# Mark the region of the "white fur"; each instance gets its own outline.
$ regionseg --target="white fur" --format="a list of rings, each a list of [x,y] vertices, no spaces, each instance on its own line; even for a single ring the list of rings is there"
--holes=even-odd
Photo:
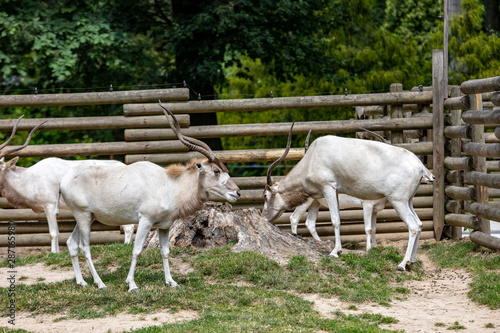
[[[158,228],[160,245],[166,283],[172,286],[177,286],[170,273],[168,261],[169,246],[168,241],[169,228],[178,217],[181,211],[185,214],[191,214],[212,194],[222,199],[234,201],[240,196],[239,189],[229,177],[214,164],[205,160],[201,163],[195,162],[195,167],[172,176],[161,166],[148,162],[137,162],[130,165],[79,167],[72,170],[63,177],[60,188],[62,196],[76,218],[77,225],[67,242],[73,265],[77,284],[86,285],[81,273],[78,261],[78,253],[79,247],[84,254],[95,283],[101,288],[106,288],[96,271],[91,259],[89,243],[90,228],[94,218],[107,225],[138,224],[130,269],[126,281],[130,291],[138,288],[134,280],[135,267],[147,235],[153,226]],[[224,184],[219,180],[222,176]]]
[[[335,246],[330,255],[337,257],[341,250],[339,205],[337,198],[337,193],[344,193],[365,200],[377,200],[385,197],[398,213],[409,229],[409,241],[406,253],[403,260],[398,266],[398,270],[404,270],[407,263],[415,263],[419,237],[422,227],[422,223],[413,209],[412,200],[421,180],[433,181],[435,176],[425,167],[417,156],[405,149],[380,142],[331,136],[323,136],[314,141],[302,160],[293,168],[287,176],[278,183],[266,187],[263,214],[268,221],[273,221],[283,213],[285,209],[290,209],[295,207],[287,207],[287,198],[300,194],[315,199],[326,198],[335,232]]]
[[[122,165],[121,162],[109,160],[66,160],[58,158],[47,158],[42,160],[29,168],[16,167],[17,157],[5,163],[4,158],[0,159],[0,185],[2,188],[2,195],[10,202],[22,200],[22,206],[31,208],[36,212],[44,212],[47,218],[51,240],[51,250],[54,254],[59,252],[59,234],[57,222],[57,216],[60,208],[64,209],[68,209],[64,202],[59,200],[59,185],[61,180],[66,173],[73,168],[79,166],[104,165]],[[132,236],[127,234],[126,238]]]

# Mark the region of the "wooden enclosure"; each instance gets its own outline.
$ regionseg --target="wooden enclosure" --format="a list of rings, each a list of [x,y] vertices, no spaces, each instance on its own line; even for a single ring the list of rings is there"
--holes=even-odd
[[[358,133],[358,137],[368,137],[367,132],[360,132],[360,127],[383,134],[395,145],[406,148],[420,157],[436,177],[435,185],[421,184],[413,201],[416,212],[424,224],[421,238],[440,238],[446,226],[453,226],[453,237],[461,237],[461,226],[474,228],[470,239],[493,248],[498,245],[490,235],[485,218],[500,221],[500,205],[487,199],[500,197],[500,175],[494,174],[500,167],[497,159],[500,155],[500,129],[493,130],[500,124],[500,111],[484,111],[485,101],[492,105],[500,105],[500,91],[500,77],[465,82],[459,87],[445,87],[443,79],[442,50],[433,53],[433,87],[416,87],[410,91],[403,91],[401,84],[392,84],[389,93],[297,97],[188,101],[189,92],[186,88],[105,93],[13,96],[0,96],[0,107],[22,106],[26,107],[64,105],[123,104],[123,116],[109,117],[54,118],[39,129],[45,131],[119,128],[124,130],[125,141],[84,144],[67,144],[59,142],[48,145],[31,145],[17,153],[20,157],[79,156],[100,155],[104,157],[122,155],[126,164],[146,160],[162,165],[186,161],[202,155],[190,151],[177,140],[158,104],[158,99],[178,117],[184,134],[197,138],[260,136],[284,136],[288,134],[291,123],[236,124],[212,126],[190,126],[190,115],[205,112],[239,112],[296,109],[312,112],[318,108],[351,107],[356,110],[357,119],[303,122],[294,124],[293,134],[306,134],[311,128],[315,134]],[[4,198],[0,198],[0,246],[7,246],[8,221],[16,221],[16,246],[34,246],[51,245],[44,214],[37,214],[29,209],[12,209]],[[232,208],[262,207],[265,177],[236,177],[235,181],[242,191],[242,196]],[[283,149],[256,149],[249,147],[243,150],[231,150],[215,151],[217,157],[226,163],[241,162],[274,161],[283,153]],[[391,206],[378,213],[377,239],[403,240],[408,238],[407,228]],[[362,209],[341,210],[341,234],[344,241],[365,241]],[[92,241],[96,243],[123,240],[116,229],[95,222]],[[60,210],[60,244],[64,245],[75,223],[70,211]],[[329,213],[325,210],[318,215],[317,231],[322,239],[334,238]],[[286,212],[275,223],[284,230],[290,230],[290,212]],[[304,153],[304,147],[293,147],[286,160],[300,160]],[[27,119],[20,122],[19,130],[28,131],[42,119]],[[14,119],[1,119],[0,131],[11,132]],[[297,233],[306,237],[310,236],[302,220]]]

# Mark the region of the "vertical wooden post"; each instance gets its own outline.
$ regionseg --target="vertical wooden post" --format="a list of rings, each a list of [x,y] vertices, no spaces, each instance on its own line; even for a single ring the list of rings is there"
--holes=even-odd
[[[391,105],[390,108],[390,117],[393,118],[403,118],[403,105]],[[391,134],[391,144],[399,144],[404,143],[403,138],[403,132],[401,131],[392,131]],[[390,85],[390,92],[402,92],[403,90],[403,85],[399,83],[395,83]]]
[[[444,24],[443,39],[444,59],[443,63],[444,73],[443,71],[444,77],[444,88],[446,93],[448,90],[448,54],[449,20],[449,0],[444,0]]]
[[[450,150],[450,155],[453,157],[461,157],[462,144],[461,139],[451,139]],[[462,110],[452,110],[450,120],[452,126],[460,126],[462,121],[461,117],[462,113]],[[459,240],[462,236],[462,227],[453,226],[452,229],[452,239]],[[453,86],[451,90],[451,97],[457,97],[461,95],[461,92],[459,86]],[[463,186],[463,171],[457,171],[458,174],[457,181],[454,185],[459,186]],[[463,207],[463,200],[459,200],[459,205],[455,206],[455,211],[451,212],[452,213],[460,214]]]
[[[435,176],[433,199],[433,212],[434,235],[436,240],[440,240],[444,225],[444,182],[445,178],[444,171],[444,99],[446,95],[444,87],[444,70],[443,61],[444,55],[442,49],[432,51],[432,72],[433,94],[433,144],[434,148],[433,155],[433,172]]]
[[[471,127],[471,141],[479,143],[485,143],[484,136],[484,125],[477,125],[473,124]],[[486,157],[473,156],[473,167],[474,171],[486,173],[487,172],[486,165]],[[475,201],[481,204],[486,204],[488,200],[485,186],[475,185],[476,196]],[[483,110],[482,95],[480,94],[469,95],[470,99],[471,110]],[[482,218],[478,218],[478,230],[487,234],[491,234],[490,221],[487,219]]]

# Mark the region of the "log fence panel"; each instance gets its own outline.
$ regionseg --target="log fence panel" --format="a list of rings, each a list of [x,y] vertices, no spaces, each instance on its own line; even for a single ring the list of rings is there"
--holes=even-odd
[[[293,134],[306,134],[311,128],[318,134],[351,133],[360,132],[360,126],[371,131],[403,133],[404,139],[412,137],[412,143],[402,143],[397,145],[408,149],[418,155],[434,156],[434,173],[440,173],[438,166],[442,165],[455,173],[442,174],[458,183],[442,189],[439,181],[433,185],[421,185],[413,201],[417,215],[425,222],[422,238],[439,236],[440,228],[436,223],[440,219],[447,224],[459,228],[466,226],[487,233],[480,223],[485,216],[497,218],[500,209],[480,202],[468,202],[478,198],[477,190],[494,197],[499,197],[500,176],[486,173],[486,171],[500,171],[500,162],[489,160],[478,167],[478,159],[500,157],[497,140],[500,133],[493,138],[495,132],[485,136],[484,126],[499,125],[500,111],[482,111],[477,102],[477,96],[470,93],[468,89],[476,89],[474,93],[486,95],[486,90],[497,86],[498,77],[479,82],[480,88],[474,88],[478,83],[465,82],[460,88],[465,95],[449,90],[451,97],[435,89],[424,89],[414,92],[394,91],[390,93],[374,94],[270,98],[236,100],[186,101],[185,91],[173,92],[170,98],[162,97],[162,103],[176,114],[186,135],[201,139],[206,138],[287,135],[290,123],[242,124],[211,126],[190,126],[190,114],[210,112],[230,112],[347,107],[364,107],[369,115],[392,114],[399,117],[358,120],[296,123]],[[54,119],[42,126],[41,130],[71,129],[76,130],[121,128],[125,130],[125,142],[103,143],[86,146],[54,145],[29,146],[23,156],[50,156],[79,156],[124,154],[126,163],[132,163],[139,160],[149,160],[159,164],[166,164],[189,161],[192,157],[202,157],[197,152],[190,152],[178,142],[155,100],[136,101],[139,97],[130,97],[124,106],[124,117],[91,117]],[[235,151],[216,151],[217,156],[226,163],[242,162],[272,161],[281,155],[284,149],[250,149]],[[262,191],[266,177],[241,177],[234,180],[242,188],[242,198],[234,207],[256,206],[263,205]],[[406,228],[395,211],[389,206],[378,214],[380,238],[397,235],[403,239],[408,239]],[[361,209],[341,210],[343,238],[364,240],[363,214]],[[18,226],[27,221],[45,221],[45,214],[35,214],[31,210],[1,209],[0,222],[6,218],[18,221]],[[321,210],[318,216],[318,230],[328,238],[332,235],[329,211]],[[71,212],[61,210],[60,219],[65,232],[72,222]],[[450,147],[454,151],[453,156],[445,156],[441,159],[432,154],[442,146]],[[26,119],[21,122],[20,130],[29,130],[42,119]],[[305,152],[302,148],[292,148],[287,160],[299,160]],[[291,212],[287,212],[275,222],[282,228],[289,228],[289,219]],[[453,207],[453,213],[440,216],[436,210],[436,202],[443,207]],[[9,131],[14,120],[0,120],[0,131]],[[401,112],[422,111],[409,118],[399,118]],[[72,104],[73,96],[64,105],[86,105],[87,100]],[[436,111],[441,108],[459,112],[448,115]],[[439,191],[450,198],[449,205],[440,199]],[[494,105],[498,97],[498,93],[492,93],[488,95]],[[445,136],[453,141],[449,144],[436,140]],[[308,234],[303,224],[304,217],[299,226],[299,231]],[[26,104],[37,105],[41,99],[33,99]],[[39,228],[39,225],[25,224],[22,228]],[[0,200],[0,207],[9,207],[4,200]],[[460,117],[461,109],[472,109]],[[433,113],[428,113],[431,102],[434,108]],[[441,78],[439,72],[435,74],[437,83]],[[96,104],[104,103],[105,97],[101,98]],[[396,133],[394,143],[400,141]],[[480,132],[484,141],[477,139]],[[441,115],[442,119],[436,119],[435,114]],[[47,98],[44,105],[51,105]],[[460,201],[467,201],[465,208]]]
[[[460,91],[467,96],[455,96],[446,103],[452,110],[456,108],[471,109],[462,113],[460,122],[452,116],[451,127],[445,128],[445,135],[453,141],[460,142],[462,147],[458,155],[456,150],[452,156],[462,158],[466,157],[472,159],[472,163],[458,160],[451,160],[447,157],[445,161],[445,166],[450,169],[454,169],[453,180],[458,182],[452,185],[448,185],[445,190],[446,195],[451,199],[446,205],[447,209],[452,214],[446,214],[445,221],[448,225],[460,228],[464,227],[473,229],[470,235],[472,241],[484,246],[494,249],[500,249],[500,243],[497,238],[490,236],[490,220],[500,221],[500,206],[495,202],[489,201],[489,198],[495,198],[500,196],[500,175],[491,173],[500,171],[500,163],[495,159],[500,157],[500,129],[496,130],[500,124],[500,110],[484,110],[484,101],[490,101],[494,106],[499,95],[500,85],[500,77],[472,80],[460,84]],[[466,169],[461,170],[460,166],[468,165]],[[484,132],[491,129],[495,129],[495,132]],[[464,127],[461,122],[468,124]]]

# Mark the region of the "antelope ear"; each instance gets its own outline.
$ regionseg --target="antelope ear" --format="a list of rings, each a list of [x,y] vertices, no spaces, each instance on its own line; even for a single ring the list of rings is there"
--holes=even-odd
[[[196,162],[195,165],[198,170],[200,173],[201,174],[206,174],[207,172],[206,168],[200,163],[198,162]]]
[[[277,191],[277,187],[276,184],[271,185],[271,186],[267,184],[266,183],[265,188],[266,190],[272,192],[270,193],[275,194],[279,191]]]
[[[19,156],[17,156],[7,162],[5,166],[5,170],[6,169],[13,167],[17,162],[19,158]]]

